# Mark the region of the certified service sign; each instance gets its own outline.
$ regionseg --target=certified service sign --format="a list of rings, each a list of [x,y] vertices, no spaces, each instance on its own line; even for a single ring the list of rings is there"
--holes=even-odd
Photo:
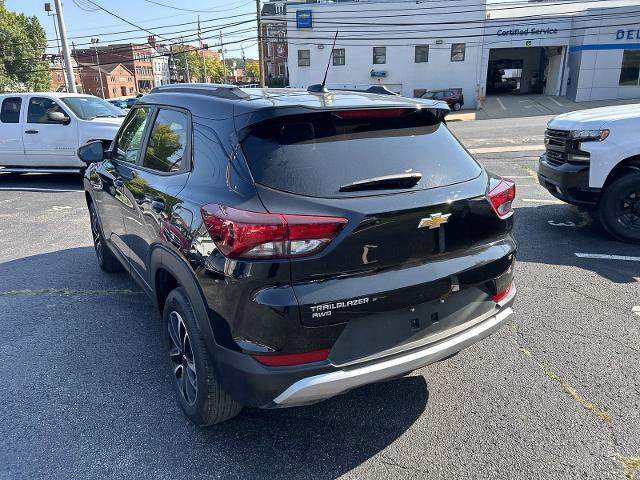
[[[312,10],[296,10],[296,24],[297,28],[312,28]]]

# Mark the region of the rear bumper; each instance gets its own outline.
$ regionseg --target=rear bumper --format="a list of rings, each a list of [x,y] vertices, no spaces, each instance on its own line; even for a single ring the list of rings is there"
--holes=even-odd
[[[555,197],[568,203],[576,205],[593,206],[597,204],[600,191],[589,187],[589,165],[579,165],[568,163],[564,163],[560,165],[555,165],[547,160],[546,153],[539,158],[538,171],[538,178],[541,185],[546,189]]]
[[[513,286],[509,296],[501,302],[499,311],[494,315],[457,334],[451,336],[439,342],[396,355],[392,357],[349,368],[340,369],[303,378],[294,383],[276,397],[273,401],[272,408],[304,405],[314,403],[340,394],[363,385],[381,381],[399,376],[443,359],[487,337],[500,328],[513,311],[511,307],[517,291]]]

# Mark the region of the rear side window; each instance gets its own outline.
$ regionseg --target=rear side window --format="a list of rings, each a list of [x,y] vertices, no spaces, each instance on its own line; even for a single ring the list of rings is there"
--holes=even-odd
[[[136,163],[143,139],[143,135],[150,113],[150,108],[138,108],[133,110],[131,114],[125,119],[125,124],[121,132],[116,141],[116,147],[112,155],[115,160],[130,163]]]
[[[21,106],[22,100],[20,97],[11,97],[3,100],[1,107],[0,114],[0,122],[5,123],[19,123]]]
[[[305,195],[326,197],[359,196],[386,193],[377,191],[340,192],[340,186],[377,177],[409,173],[421,173],[423,178],[410,190],[431,188],[459,183],[477,177],[482,169],[431,111],[395,110],[403,112],[397,117],[356,118],[329,112],[298,115],[268,120],[254,126],[242,146],[253,176],[256,182],[272,188]]]
[[[182,165],[187,145],[188,116],[184,113],[172,110],[168,110],[160,109],[157,115],[148,141],[143,163],[143,166],[160,172],[167,173],[176,172],[181,170]]]

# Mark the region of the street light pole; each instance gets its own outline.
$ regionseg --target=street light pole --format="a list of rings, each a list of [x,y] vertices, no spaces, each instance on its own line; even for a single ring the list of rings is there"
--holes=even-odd
[[[47,15],[52,17],[54,26],[54,31],[56,36],[57,50],[58,57],[60,60],[60,67],[64,72],[64,62],[62,58],[62,54],[60,44],[57,27],[56,18],[56,14],[52,12],[51,3],[48,2],[44,4],[44,8]],[[66,75],[64,75],[65,79],[65,88],[68,90]]]
[[[68,43],[62,8],[61,0],[55,0],[55,6],[63,51],[65,70],[67,77],[67,82],[68,90],[72,93],[77,93],[73,71],[73,68],[70,56]]]
[[[94,51],[95,51],[98,74],[100,84],[101,98],[105,98],[103,82],[102,76],[102,72],[99,59],[99,55],[97,47],[99,40],[98,38],[91,38],[91,42],[94,46]]]

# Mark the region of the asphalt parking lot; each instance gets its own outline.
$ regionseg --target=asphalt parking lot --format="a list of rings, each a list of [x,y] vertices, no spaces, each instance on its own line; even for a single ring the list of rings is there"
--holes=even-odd
[[[207,478],[410,478],[611,479],[640,478],[640,313],[632,312],[640,303],[640,247],[609,239],[592,214],[555,201],[532,177],[547,116],[521,119],[453,123],[451,129],[487,168],[517,181],[516,236],[519,243],[515,313],[508,325],[496,334],[449,359],[390,382],[368,386],[314,406],[274,411],[246,409],[234,421],[205,430],[193,426],[182,414],[173,394],[160,335],[160,321],[151,303],[125,274],[106,275],[99,270],[93,251],[87,212],[79,178],[60,176],[0,176],[0,404],[0,478],[122,479]]]

